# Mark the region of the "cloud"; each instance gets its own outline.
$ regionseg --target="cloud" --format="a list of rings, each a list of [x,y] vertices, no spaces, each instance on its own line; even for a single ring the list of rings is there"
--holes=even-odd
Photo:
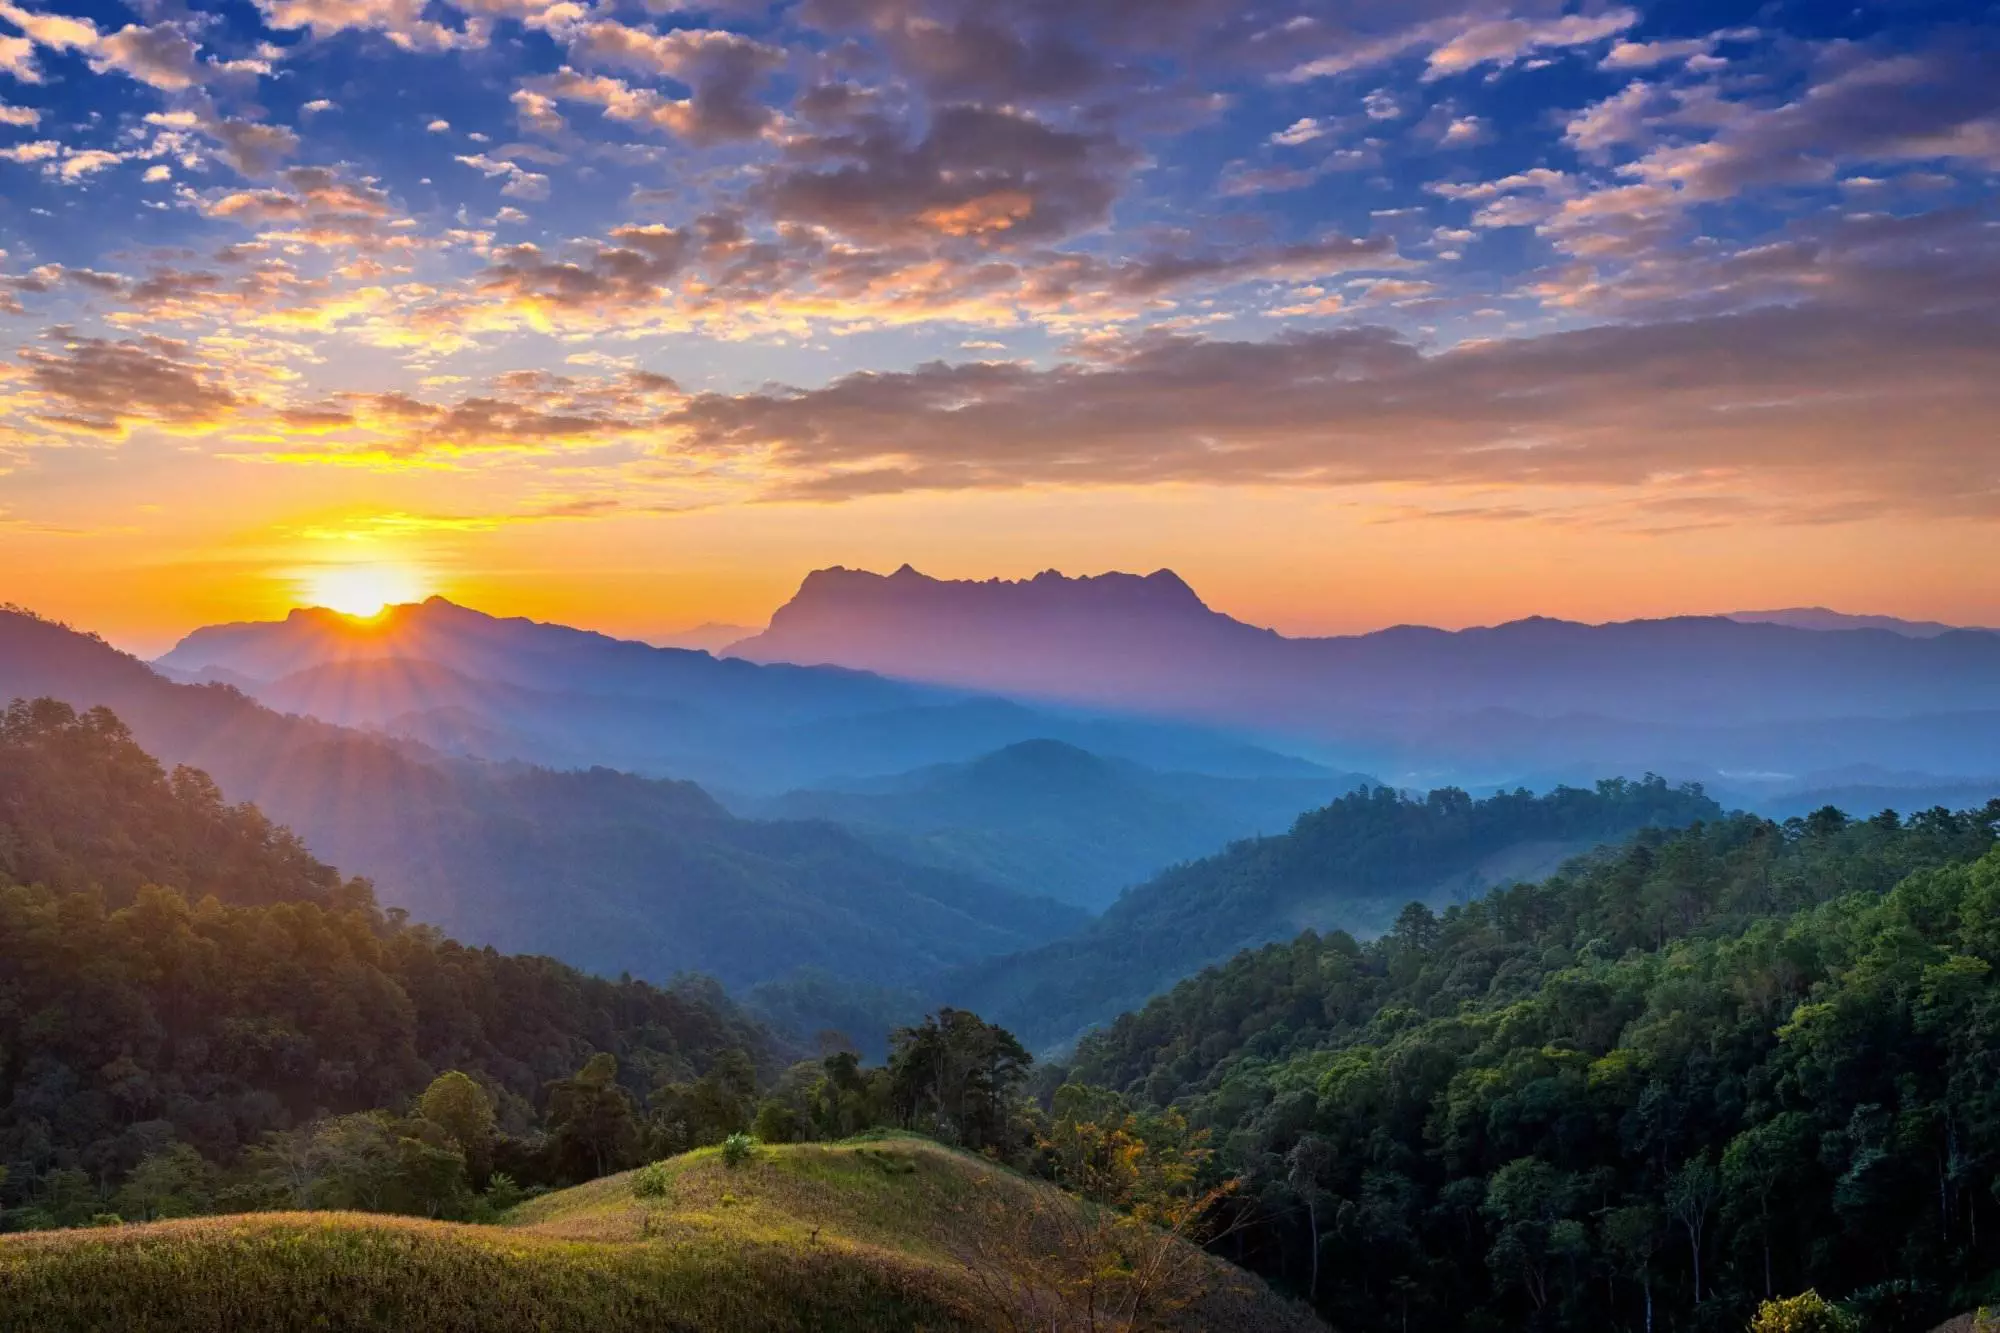
[[[1617,35],[1640,21],[1636,9],[1615,8],[1599,15],[1572,15],[1543,20],[1508,18],[1476,23],[1430,52],[1424,77],[1428,80],[1469,71],[1485,64],[1511,65],[1531,53],[1543,50],[1588,45]]]
[[[40,162],[58,158],[63,150],[61,143],[50,140],[39,140],[0,147],[0,158],[20,164]]]
[[[495,158],[484,154],[456,156],[455,160],[479,171],[486,176],[504,178],[506,182],[501,191],[504,196],[529,201],[546,200],[550,194],[550,179],[545,175],[529,171],[512,160]]]
[[[632,225],[611,230],[608,243],[581,244],[572,258],[553,258],[529,242],[494,250],[492,263],[477,281],[482,295],[503,297],[510,308],[544,321],[552,314],[583,312],[598,314],[629,307],[661,303],[666,285],[683,269],[695,246],[689,232],[657,225]]]
[[[180,29],[169,22],[148,27],[129,25],[97,41],[92,58],[94,68],[116,70],[152,87],[169,92],[183,91],[201,82],[202,73],[198,58],[199,46]]]
[[[412,51],[439,52],[483,46],[489,36],[484,23],[476,19],[468,21],[463,29],[453,30],[423,16],[428,0],[254,0],[269,26],[281,30],[307,29],[314,37],[327,38],[349,31],[377,32],[400,48]]]
[[[654,96],[644,119],[700,145],[754,138],[773,122],[774,112],[756,99],[760,86],[786,59],[784,51],[733,32],[691,28],[662,33],[602,19],[567,30],[568,50],[572,64],[622,69],[676,81],[692,90],[688,98],[670,100]]]
[[[877,117],[865,117],[851,133],[800,136],[787,145],[790,161],[765,179],[758,196],[778,217],[831,228],[861,239],[888,241],[937,236],[974,237],[1005,243],[1068,236],[1103,221],[1137,155],[1108,134],[1058,129],[1025,112],[955,104],[937,110],[923,136],[912,141],[901,126]]]
[[[39,125],[43,114],[38,109],[0,103],[0,125],[18,128],[31,128]]]
[[[7,378],[0,381],[0,413],[15,415],[50,429],[82,432],[122,439],[136,426],[151,426],[184,433],[214,428],[244,406],[244,400],[195,357],[189,344],[156,337],[111,342],[59,328],[44,336],[58,346],[21,349]]]
[[[22,30],[24,39],[5,39],[30,43],[28,48],[0,45],[0,67],[32,83],[40,79],[33,62],[32,46],[83,54],[96,72],[116,71],[163,91],[178,92],[191,88],[202,80],[197,44],[176,23],[164,22],[150,26],[131,24],[109,34],[101,33],[92,21],[67,15],[30,11],[6,0],[0,0],[0,19]]]
[[[299,148],[299,136],[288,127],[217,115],[212,112],[198,118],[199,127],[216,142],[222,159],[242,175],[249,177],[265,176]]]
[[[1872,494],[1880,511],[2000,514],[2000,385],[1990,373],[1993,315],[1885,318],[1874,313],[1771,308],[1742,315],[1647,326],[1611,326],[1425,352],[1386,329],[1348,329],[1247,343],[1152,337],[1099,351],[1099,360],[1040,369],[1017,363],[930,364],[909,372],[853,374],[819,389],[697,395],[667,423],[682,447],[707,454],[749,453],[795,474],[784,493],[829,498],[917,489],[1184,482],[1350,485],[1386,482],[1639,488],[1669,494],[1677,477],[1820,502],[1835,494]]]

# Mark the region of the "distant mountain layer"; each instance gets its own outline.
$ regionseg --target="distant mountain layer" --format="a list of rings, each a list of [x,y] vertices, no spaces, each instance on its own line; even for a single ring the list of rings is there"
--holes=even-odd
[[[1364,774],[1330,774],[1308,777],[1232,778],[1152,770],[1133,763],[1100,757],[1058,741],[1038,740],[1017,744],[968,763],[939,766],[835,789],[797,791],[756,805],[750,811],[770,817],[827,819],[846,825],[902,857],[952,867],[1025,892],[1042,893],[1095,910],[1108,905],[1122,889],[1177,863],[1208,854],[1245,836],[1286,831],[1300,815],[1370,781]]]
[[[1938,774],[1984,772],[2000,735],[2000,632],[1945,629],[1924,638],[1877,629],[1821,630],[1711,616],[1589,625],[1540,618],[1457,632],[1407,626],[1343,638],[1290,639],[1215,612],[1172,572],[1070,579],[1050,572],[1025,581],[946,582],[905,567],[888,576],[838,568],[815,572],[763,632],[731,650],[755,661],[834,664],[919,681],[1166,715],[1319,743],[1361,768],[1476,783],[1531,772],[1544,778],[1651,768],[1704,778],[1734,768],[1797,772],[1869,761]],[[1823,725],[1829,719],[1855,719],[1856,727]]]
[[[124,718],[141,744],[167,762],[196,765],[212,774],[230,800],[251,800],[299,833],[316,854],[377,880],[382,899],[471,942],[548,954],[599,972],[665,979],[684,969],[707,971],[732,984],[750,984],[814,966],[834,975],[888,983],[1057,937],[1082,922],[1076,909],[893,856],[828,823],[752,822],[733,817],[698,787],[600,770],[567,773],[456,760],[328,724],[269,711],[228,686],[175,684],[99,641],[23,614],[0,613],[0,700],[53,696],[80,707],[107,704]],[[421,692],[453,683],[445,674],[423,672],[411,687]],[[547,668],[530,657],[517,665],[525,677]],[[324,682],[299,683],[304,698]]]
[[[1169,871],[1129,892],[1080,934],[1027,952],[969,965],[935,983],[942,997],[1001,1023],[1039,1045],[1059,1043],[1141,1005],[1181,980],[1244,949],[1291,938],[1306,929],[1342,929],[1363,937],[1385,930],[1409,901],[1439,906],[1471,899],[1502,883],[1541,879],[1572,857],[1644,827],[1677,827],[1722,816],[1722,808],[1699,792],[1653,780],[1601,782],[1592,789],[1564,789],[1539,797],[1521,791],[1474,801],[1458,790],[1441,790],[1417,800],[1383,788],[1356,792],[1304,817],[1286,834],[1242,842],[1208,858]]]
[[[321,610],[297,610],[284,621],[211,627],[193,632],[156,664],[180,680],[217,680],[238,686],[273,708],[411,738],[448,753],[570,767],[604,765],[645,774],[695,779],[723,789],[762,794],[967,759],[1024,740],[1049,737],[1156,766],[1249,776],[1313,776],[1315,766],[1189,725],[1075,716],[844,669],[759,664],[632,642],[558,625],[493,617],[434,598],[363,622]]]
[[[1884,615],[1859,615],[1839,612],[1822,607],[1808,607],[1729,613],[1728,618],[1745,623],[1768,623],[1819,631],[1835,631],[1865,629],[1883,630],[1908,637],[1931,638],[1964,627],[1929,621],[1915,621]]]

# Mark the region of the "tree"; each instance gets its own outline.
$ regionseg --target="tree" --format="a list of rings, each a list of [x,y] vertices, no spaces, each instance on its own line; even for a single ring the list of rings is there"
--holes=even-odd
[[[1319,1134],[1308,1133],[1301,1136],[1286,1156],[1288,1182],[1306,1205],[1311,1241],[1308,1300],[1316,1302],[1319,1282],[1320,1248],[1319,1210],[1326,1193],[1319,1181],[1333,1163],[1334,1151],[1331,1143]]]
[[[418,1100],[418,1115],[443,1129],[464,1155],[474,1185],[483,1185],[491,1168],[491,1154],[495,1125],[495,1110],[491,1096],[467,1074],[454,1070],[441,1075],[433,1081]]]
[[[1763,1294],[1768,1301],[1773,1295],[1772,1252],[1772,1205],[1787,1180],[1798,1174],[1809,1160],[1811,1120],[1800,1112],[1787,1112],[1738,1134],[1725,1148],[1721,1160],[1721,1185],[1730,1211],[1754,1220],[1762,1252]]]
[[[205,1214],[214,1204],[213,1169],[191,1145],[177,1142],[142,1159],[127,1176],[124,1185],[114,1194],[114,1207],[125,1220],[142,1222]]]
[[[1641,1204],[1621,1207],[1607,1211],[1602,1224],[1606,1246],[1624,1272],[1639,1281],[1642,1291],[1645,1333],[1652,1333],[1654,1307],[1652,1281],[1652,1261],[1666,1241],[1665,1220],[1656,1207]]]
[[[976,1150],[1004,1146],[1009,1138],[1009,1117],[1014,1094],[1025,1079],[1033,1058],[1012,1034],[966,1011],[945,1007],[916,1027],[897,1030],[893,1035],[889,1066],[892,1099],[903,1125]]]
[[[549,1084],[547,1119],[560,1162],[567,1169],[586,1178],[597,1178],[620,1168],[633,1158],[638,1139],[638,1121],[632,1096],[617,1082],[618,1063],[614,1055],[601,1052],[592,1056],[576,1075]]]
[[[1699,1305],[1703,1298],[1702,1262],[1704,1233],[1708,1217],[1715,1205],[1720,1191],[1720,1180],[1716,1169],[1703,1157],[1696,1157],[1684,1163],[1668,1181],[1667,1210],[1687,1234],[1692,1258],[1695,1303]]]
[[[1585,1246],[1581,1225],[1567,1215],[1576,1202],[1577,1188],[1574,1178],[1537,1158],[1519,1158],[1501,1167],[1489,1180],[1483,1210],[1498,1230],[1487,1260],[1500,1284],[1519,1283],[1539,1312],[1550,1303],[1553,1265],[1580,1256]]]

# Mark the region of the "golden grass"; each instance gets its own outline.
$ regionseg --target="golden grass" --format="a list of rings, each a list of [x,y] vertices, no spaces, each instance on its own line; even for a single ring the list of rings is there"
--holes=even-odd
[[[612,1177],[525,1204],[504,1227],[480,1227],[360,1214],[267,1214],[0,1238],[0,1329],[60,1333],[118,1329],[141,1333],[286,1333],[294,1330],[538,1331],[544,1333],[762,1332],[766,1330],[983,1330],[1026,1325],[1007,1287],[986,1271],[992,1231],[1008,1217],[1077,1205],[998,1166],[921,1140],[896,1138],[870,1142],[766,1148],[744,1167],[727,1168],[712,1150],[674,1159],[664,1197],[635,1198],[629,1176]],[[1243,1274],[1214,1262],[1201,1300],[1154,1327],[1308,1329],[1316,1325]]]

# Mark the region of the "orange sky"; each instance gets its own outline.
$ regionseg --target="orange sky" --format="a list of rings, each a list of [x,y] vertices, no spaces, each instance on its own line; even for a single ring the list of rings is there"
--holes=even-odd
[[[282,615],[328,570],[379,564],[467,605],[647,637],[709,621],[759,625],[810,569],[835,563],[886,571],[906,561],[940,578],[1022,577],[1049,567],[1070,573],[1175,568],[1218,610],[1291,633],[1350,632],[1406,621],[1457,627],[1540,613],[1589,620],[1811,604],[1964,623],[2000,624],[2000,592],[1984,567],[1966,557],[1983,532],[1967,521],[1746,524],[1645,533],[1620,525],[1617,493],[1512,494],[1509,502],[1545,506],[1544,517],[1415,517],[1412,511],[1494,508],[1499,495],[1428,488],[1216,487],[1029,489],[874,497],[837,504],[725,502],[680,513],[505,522],[476,515],[503,511],[484,476],[324,472],[183,456],[152,468],[145,447],[76,459],[92,476],[48,488],[36,523],[0,524],[1,595],[151,654],[197,624]]]

